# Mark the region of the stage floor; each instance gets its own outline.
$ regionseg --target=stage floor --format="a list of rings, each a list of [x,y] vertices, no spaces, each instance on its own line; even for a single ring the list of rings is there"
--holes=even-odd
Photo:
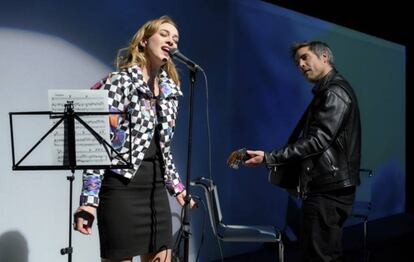
[[[391,262],[414,261],[413,249],[414,237],[414,214],[399,214],[376,220],[369,221],[367,229],[368,233],[367,243],[368,249],[369,261],[374,262],[393,261]],[[364,261],[363,238],[363,223],[345,227],[343,240],[344,250],[344,262],[355,262]],[[276,251],[275,245],[265,244],[256,252],[225,258],[225,262],[275,261]],[[298,243],[294,242],[285,241],[285,262],[293,262],[300,261]]]

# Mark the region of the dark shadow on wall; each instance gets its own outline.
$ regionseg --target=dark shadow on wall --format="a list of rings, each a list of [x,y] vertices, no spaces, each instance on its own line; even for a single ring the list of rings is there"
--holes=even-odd
[[[24,236],[20,232],[16,231],[9,231],[0,235],[0,262],[28,262],[28,255],[29,251],[28,248],[28,244]]]

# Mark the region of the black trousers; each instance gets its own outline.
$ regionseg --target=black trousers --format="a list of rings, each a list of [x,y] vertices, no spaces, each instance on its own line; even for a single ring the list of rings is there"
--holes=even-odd
[[[350,214],[355,197],[355,187],[348,187],[341,189],[327,192],[310,194],[303,200],[301,225],[302,227],[301,241],[302,261],[342,261],[342,228],[345,221]]]

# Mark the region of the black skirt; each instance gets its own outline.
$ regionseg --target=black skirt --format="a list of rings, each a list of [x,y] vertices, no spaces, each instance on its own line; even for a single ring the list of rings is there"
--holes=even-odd
[[[142,163],[138,171],[132,180],[127,179],[117,174],[107,171],[103,180],[100,193],[100,203],[97,212],[101,257],[109,259],[122,259],[144,254],[158,252],[163,250],[172,248],[172,221],[170,208],[167,194],[162,176],[163,174],[161,165],[161,161],[157,154],[154,158],[146,159]]]

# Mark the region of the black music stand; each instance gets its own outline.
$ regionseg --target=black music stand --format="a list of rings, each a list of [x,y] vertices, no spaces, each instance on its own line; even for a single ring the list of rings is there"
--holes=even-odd
[[[74,112],[73,101],[67,101],[64,112],[39,111],[37,112],[10,112],[9,115],[11,136],[12,158],[12,169],[17,171],[22,170],[71,170],[71,175],[66,177],[69,182],[69,234],[68,247],[63,248],[59,251],[63,255],[68,255],[68,261],[71,262],[73,250],[72,243],[72,202],[73,182],[75,178],[74,174],[76,169],[115,169],[132,168],[132,156],[130,153],[128,161],[124,160],[121,154],[114,149],[110,143],[109,143],[84,121],[78,116],[95,115],[110,115],[123,114],[131,124],[131,115],[123,112]],[[34,145],[16,164],[15,160],[15,152],[13,130],[13,115],[49,115],[50,118],[60,118]],[[121,161],[122,164],[112,165],[113,164],[103,165],[77,165],[76,159],[75,120],[85,127],[104,148],[110,160],[112,155]],[[34,149],[40,145],[45,138],[49,135],[63,122],[65,126],[64,138],[65,144],[65,152],[66,156],[62,165],[31,165],[21,166],[22,162],[32,153]],[[131,140],[129,137],[129,152],[131,152]],[[131,126],[129,123],[129,131],[131,135]]]

